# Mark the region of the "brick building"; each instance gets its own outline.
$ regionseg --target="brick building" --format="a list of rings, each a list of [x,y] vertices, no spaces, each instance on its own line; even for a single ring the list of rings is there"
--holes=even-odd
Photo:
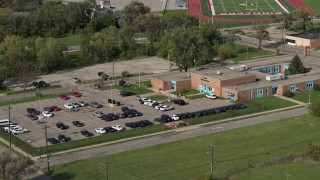
[[[273,65],[262,67],[257,67],[240,72],[229,68],[211,69],[201,70],[192,72],[171,78],[174,80],[170,80],[170,89],[178,90],[192,88],[208,94],[214,94],[218,96],[230,99],[235,101],[259,98],[266,96],[271,96],[275,94],[282,95],[288,91],[295,93],[299,91],[304,91],[313,90],[314,84],[320,84],[320,71],[311,71],[306,74],[301,74],[289,76],[287,77],[283,75],[288,66],[287,64],[282,64],[278,65]],[[155,89],[164,90],[168,90],[168,80],[152,79],[152,84]]]

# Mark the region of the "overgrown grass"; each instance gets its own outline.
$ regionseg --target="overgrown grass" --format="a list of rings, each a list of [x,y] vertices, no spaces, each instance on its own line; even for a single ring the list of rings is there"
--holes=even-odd
[[[129,86],[125,85],[127,86],[121,86],[117,85],[113,86],[112,87],[113,89],[117,89],[119,90],[132,92],[138,95],[139,94],[145,94],[152,93],[153,91],[149,89],[142,87],[138,88],[140,87],[138,85],[130,84]],[[100,90],[111,90],[111,89],[111,86],[105,86],[107,87],[97,88]]]
[[[82,39],[80,35],[76,34],[71,34],[65,37],[57,38],[58,43],[61,44],[66,44],[68,46],[73,46],[80,45],[81,39]]]
[[[310,91],[310,92],[300,92],[296,93],[293,97],[290,98],[303,102],[308,103],[309,101],[309,93],[310,93],[310,102],[318,100],[320,100],[320,92],[318,91]]]
[[[216,121],[224,119],[250,114],[260,112],[277,109],[291,106],[296,105],[295,103],[282,99],[272,96],[268,96],[270,97],[265,97],[257,99],[252,100],[248,100],[241,103],[245,104],[248,108],[237,110],[229,111],[222,113],[212,115],[208,116],[205,116],[197,118],[186,119],[185,121],[191,124],[200,124],[208,122]]]
[[[253,47],[240,44],[235,44],[235,53],[234,57],[230,58],[231,60],[236,61],[240,61],[249,60],[257,58],[272,56],[275,56],[276,54],[276,53],[271,51],[255,48],[257,47]],[[247,53],[247,47],[248,49],[248,54]],[[247,54],[248,56],[247,58]]]
[[[199,93],[199,91],[195,89],[181,89],[183,90],[178,90],[171,93],[177,95],[179,94],[181,96],[185,96]]]
[[[57,88],[61,88],[61,85],[54,85],[50,86],[44,87],[29,89],[23,90],[13,91],[15,90],[9,90],[7,94],[10,95],[25,93],[30,92],[35,92],[39,90],[39,91],[44,90]]]
[[[53,167],[54,171],[50,176],[53,179],[104,179],[104,173],[96,170],[101,168],[101,163],[108,162],[109,166],[109,178],[119,180],[138,179],[142,180],[151,179],[155,180],[172,179],[201,179],[206,174],[210,174],[211,152],[211,148],[210,144],[214,144],[214,178],[220,179],[286,179],[286,172],[299,179],[317,179],[318,175],[318,165],[314,163],[293,163],[282,165],[275,165],[268,168],[261,168],[260,163],[277,157],[286,156],[292,153],[305,152],[307,143],[311,136],[309,122],[315,124],[313,131],[313,136],[317,137],[313,142],[317,144],[320,143],[319,139],[320,133],[320,123],[319,119],[307,116],[287,119],[279,121],[261,124],[198,137],[162,144],[140,149],[79,161]]]

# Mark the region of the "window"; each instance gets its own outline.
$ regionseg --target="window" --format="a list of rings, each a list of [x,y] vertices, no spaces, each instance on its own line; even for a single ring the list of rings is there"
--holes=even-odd
[[[289,85],[289,91],[291,92],[295,92],[296,90],[296,86],[295,85],[291,85],[290,87]]]
[[[307,90],[313,90],[313,81],[308,81],[306,85],[307,86]]]
[[[212,91],[212,87],[208,87],[208,90],[211,91]]]
[[[279,67],[274,67],[274,72],[277,73],[279,72]]]
[[[272,74],[272,68],[269,68],[268,70],[268,74]]]
[[[256,97],[259,98],[263,96],[263,89],[261,88],[257,89],[256,90]]]

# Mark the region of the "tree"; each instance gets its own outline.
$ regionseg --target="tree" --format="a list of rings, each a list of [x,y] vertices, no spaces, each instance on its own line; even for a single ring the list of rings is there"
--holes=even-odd
[[[292,59],[291,63],[289,64],[288,73],[291,75],[303,73],[305,73],[305,71],[306,69],[301,61],[300,57],[297,55],[295,55]]]
[[[309,108],[309,112],[312,116],[319,117],[320,117],[320,107],[319,109],[320,105],[320,101],[318,100],[316,101],[311,101],[311,102],[308,107]]]
[[[280,15],[272,15],[271,17],[273,21],[273,22],[278,23],[279,23],[281,28],[284,29],[288,29],[292,26],[294,19],[293,14],[291,13],[284,13]]]
[[[235,47],[234,42],[237,40],[241,40],[241,39],[240,37],[236,35],[236,30],[232,30],[234,29],[228,31],[227,40],[228,45],[233,49]]]
[[[261,49],[261,45],[263,40],[268,40],[270,39],[269,32],[266,30],[268,27],[269,26],[264,24],[261,24],[253,26],[254,31],[255,29],[255,34],[252,36],[258,40],[259,46],[258,48]]]
[[[9,180],[15,180],[20,179],[21,175],[25,175],[26,173],[30,173],[35,170],[31,168],[31,165],[33,165],[33,161],[19,157],[15,155],[10,151],[5,151],[1,153],[0,158],[0,179]]]
[[[309,13],[309,10],[305,8],[300,8],[296,10],[295,10],[293,14],[295,15],[293,16],[296,16],[298,20],[295,25],[302,28],[303,32],[305,33],[307,28],[307,24],[313,23],[311,21],[311,17]]]
[[[122,12],[121,21],[122,25],[132,25],[134,21],[138,16],[149,13],[150,12],[150,8],[146,6],[141,2],[135,1],[131,1],[131,3],[124,7],[123,11]]]
[[[153,43],[158,41],[160,38],[161,33],[163,28],[163,25],[161,21],[161,17],[157,15],[149,14],[145,14],[147,15],[142,15],[136,18],[135,21],[137,31],[139,31],[145,34],[149,41],[151,45],[152,47],[153,45]]]
[[[218,53],[218,57],[222,60],[224,60],[233,56],[233,51],[232,47],[228,46],[221,46],[220,48],[219,46]]]

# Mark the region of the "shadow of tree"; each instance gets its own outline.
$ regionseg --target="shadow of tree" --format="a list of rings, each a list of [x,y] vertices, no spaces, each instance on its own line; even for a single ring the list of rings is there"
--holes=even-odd
[[[39,176],[39,178],[37,177],[31,180],[43,180],[48,179],[48,177],[53,180],[64,180],[71,179],[75,177],[75,174],[74,174],[67,172],[63,172],[55,174],[54,171],[49,172],[51,173],[47,173],[47,177],[46,175]]]

